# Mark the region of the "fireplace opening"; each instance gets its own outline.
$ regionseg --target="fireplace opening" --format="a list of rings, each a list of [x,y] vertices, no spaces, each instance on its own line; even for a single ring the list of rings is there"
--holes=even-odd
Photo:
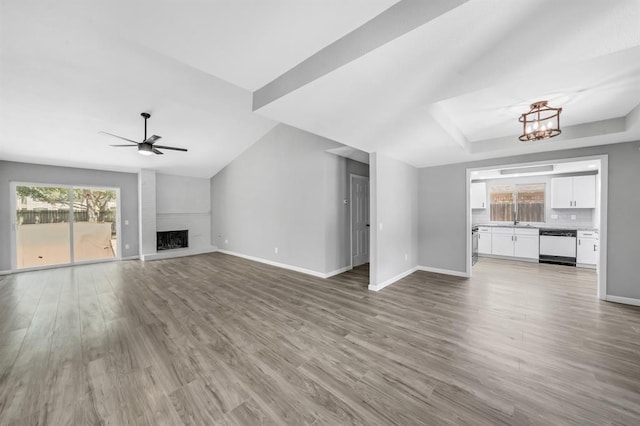
[[[188,248],[188,230],[176,230],[174,231],[167,231],[157,232],[157,250],[165,250],[181,248]]]

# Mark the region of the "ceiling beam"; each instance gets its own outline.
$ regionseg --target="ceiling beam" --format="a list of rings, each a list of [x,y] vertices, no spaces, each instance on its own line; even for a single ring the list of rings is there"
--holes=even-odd
[[[257,110],[279,98],[357,59],[389,42],[469,1],[467,0],[402,0],[385,11],[358,28],[319,51],[279,77],[253,93],[253,111]]]

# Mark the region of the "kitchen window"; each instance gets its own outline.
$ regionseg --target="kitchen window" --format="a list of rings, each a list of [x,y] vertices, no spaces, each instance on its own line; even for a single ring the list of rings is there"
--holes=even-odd
[[[512,222],[516,220],[520,222],[545,222],[545,183],[535,183],[533,184],[493,185],[490,190],[490,213],[491,221],[497,221]]]

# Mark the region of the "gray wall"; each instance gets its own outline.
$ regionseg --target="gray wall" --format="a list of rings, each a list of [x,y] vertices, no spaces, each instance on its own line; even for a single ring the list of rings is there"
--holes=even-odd
[[[12,212],[9,211],[10,205],[10,182],[15,181],[20,182],[71,185],[106,186],[120,188],[121,204],[121,234],[123,253],[121,257],[138,256],[138,181],[137,174],[52,166],[23,163],[0,161],[0,270],[11,270],[11,240],[12,236],[11,227]],[[129,226],[124,225],[125,220],[129,220]],[[129,249],[125,249],[125,244],[129,244]]]
[[[157,231],[165,231],[185,229],[189,230],[189,247],[194,249],[207,248],[211,247],[211,198],[210,179],[180,176],[156,173],[156,221]]]
[[[609,158],[608,205],[607,229],[608,233],[607,254],[607,294],[616,296],[640,299],[640,251],[638,247],[640,240],[640,227],[638,223],[640,216],[640,141],[626,143],[540,153],[419,169],[419,265],[465,272],[467,243],[466,218],[466,169],[499,165],[608,154]]]
[[[382,284],[386,281],[413,268],[417,265],[418,253],[418,169],[397,160],[376,153],[371,155],[371,161],[372,231],[371,238],[373,242],[371,283],[374,287]]]
[[[221,249],[324,273],[330,272],[348,265],[349,254],[344,243],[349,224],[345,222],[348,206],[344,202],[348,187],[345,183],[347,170],[347,159],[324,152],[328,149],[342,146],[335,142],[285,125],[281,123],[211,179],[212,221],[212,243]]]

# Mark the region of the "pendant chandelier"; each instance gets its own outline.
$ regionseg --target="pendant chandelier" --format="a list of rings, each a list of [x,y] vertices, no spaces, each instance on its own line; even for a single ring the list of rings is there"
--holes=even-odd
[[[559,119],[562,108],[555,108],[549,107],[547,101],[541,101],[531,104],[530,111],[523,113],[518,120],[523,124],[523,133],[519,138],[520,141],[533,141],[552,138],[561,134]]]

